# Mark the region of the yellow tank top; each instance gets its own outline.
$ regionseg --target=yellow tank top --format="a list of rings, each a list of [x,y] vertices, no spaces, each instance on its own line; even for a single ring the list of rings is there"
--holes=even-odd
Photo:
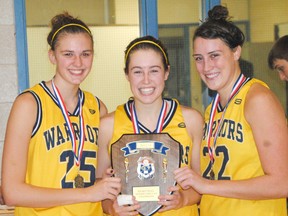
[[[99,123],[100,119],[99,108],[99,101],[91,93],[80,91],[83,98],[83,113],[85,132],[85,137],[83,151],[79,166],[77,166],[74,160],[74,153],[72,149],[72,145],[67,130],[67,126],[61,111],[54,96],[43,82],[26,91],[33,94],[37,102],[38,108],[37,119],[34,126],[29,146],[26,176],[26,183],[36,186],[51,188],[74,188],[74,178],[78,173],[84,178],[85,188],[93,185],[96,178],[97,154],[98,147],[97,142]],[[58,215],[65,216],[81,215],[86,216],[103,215],[102,210],[101,203],[88,203],[77,204],[53,207],[54,208],[31,208],[17,207],[15,210],[15,215],[33,215],[50,216]],[[78,149],[79,139],[79,109],[76,109],[70,116],[71,122],[76,133],[76,149]]]
[[[215,174],[215,179],[222,180],[237,180],[253,178],[255,177],[264,175],[259,156],[251,128],[244,116],[244,109],[246,96],[251,86],[255,83],[259,83],[267,88],[267,85],[261,81],[256,79],[252,79],[247,82],[231,100],[225,113],[223,123],[216,143],[215,152],[215,162],[213,166],[213,170]],[[287,216],[286,203],[286,199],[256,200],[247,200],[227,198],[209,195],[203,195],[201,200],[200,209],[201,216],[231,216],[283,216]],[[211,103],[207,108],[205,114],[205,126],[203,139],[201,149],[201,170],[203,177],[208,178],[211,167],[207,144],[207,128],[211,107]],[[216,124],[222,116],[223,110],[222,108],[218,107],[213,124],[213,133],[215,133]],[[211,143],[215,140],[212,138]]]
[[[181,144],[181,166],[190,166],[191,162],[191,152],[193,145],[184,123],[184,118],[182,114],[181,108],[178,102],[174,99],[165,99],[169,104],[170,102],[171,107],[166,116],[164,123],[162,133],[168,133],[170,136]],[[130,99],[126,104],[118,106],[115,112],[114,123],[114,129],[112,138],[110,142],[110,145],[117,141],[123,134],[134,134],[133,125],[132,125],[130,109],[130,104],[134,101]],[[166,212],[160,213],[156,213],[152,216],[185,216],[198,216],[198,209],[196,204],[191,206],[187,206],[183,208],[176,210],[171,210]],[[139,122],[140,133],[154,133],[154,131],[150,131],[143,125]]]

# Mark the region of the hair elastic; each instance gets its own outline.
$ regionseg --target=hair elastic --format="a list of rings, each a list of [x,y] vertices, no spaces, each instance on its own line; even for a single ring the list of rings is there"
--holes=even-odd
[[[131,50],[133,48],[137,45],[143,43],[148,43],[152,44],[156,46],[160,49],[163,54],[166,61],[166,64],[168,64],[168,59],[165,52],[164,51],[161,46],[154,42],[149,40],[142,40],[144,41],[139,41],[132,45],[127,51],[125,57],[125,61],[127,61],[127,56],[128,58],[129,53]]]
[[[57,30],[55,32],[52,37],[51,41],[51,45],[53,41],[58,32],[66,27],[71,26],[76,26],[80,27],[89,33],[89,35],[91,35],[91,31],[87,28],[84,26],[80,24],[75,23],[72,23],[64,25]]]

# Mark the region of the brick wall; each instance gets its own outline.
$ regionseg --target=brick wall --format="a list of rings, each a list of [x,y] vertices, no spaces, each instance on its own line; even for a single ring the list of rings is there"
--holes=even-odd
[[[17,67],[16,43],[15,30],[14,7],[14,0],[0,0],[0,166],[1,164],[2,152],[7,121],[12,104],[18,92]]]

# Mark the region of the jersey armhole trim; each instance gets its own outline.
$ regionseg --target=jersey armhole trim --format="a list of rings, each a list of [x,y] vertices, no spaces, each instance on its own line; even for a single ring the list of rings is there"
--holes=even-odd
[[[96,95],[95,97],[95,98],[97,102],[99,111],[100,113],[100,101],[98,97]]]
[[[32,137],[34,136],[40,127],[42,120],[42,108],[41,108],[42,106],[41,101],[38,95],[33,91],[31,90],[29,90],[24,92],[21,94],[27,93],[28,93],[28,92],[32,94],[36,101],[37,107],[37,114],[34,126],[33,127],[32,133],[31,136]]]

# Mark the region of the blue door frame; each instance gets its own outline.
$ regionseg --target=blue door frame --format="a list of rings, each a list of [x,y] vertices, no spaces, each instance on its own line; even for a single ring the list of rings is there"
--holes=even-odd
[[[14,0],[15,23],[16,35],[16,43],[17,55],[18,77],[18,91],[19,93],[29,87],[29,80],[28,59],[27,41],[26,22],[26,13],[25,0]]]

